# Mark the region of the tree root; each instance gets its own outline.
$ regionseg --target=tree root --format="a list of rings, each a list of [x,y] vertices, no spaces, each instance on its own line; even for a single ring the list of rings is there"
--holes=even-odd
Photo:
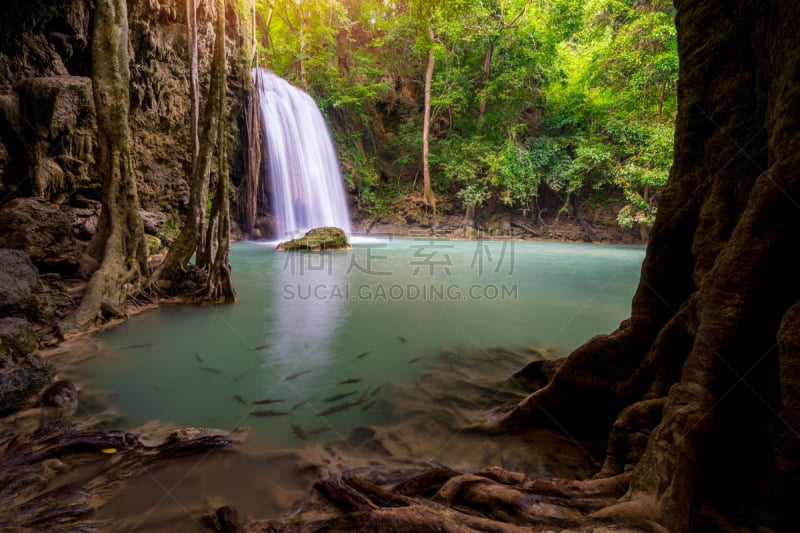
[[[56,421],[32,433],[21,433],[9,441],[0,458],[0,530],[19,528],[34,528],[38,531],[85,530],[104,528],[109,524],[100,524],[92,517],[99,504],[110,496],[122,480],[141,474],[148,468],[165,460],[197,453],[201,453],[229,446],[232,441],[226,436],[202,429],[182,429],[174,432],[162,443],[156,446],[146,446],[135,434],[117,431],[86,431],[67,421]],[[82,479],[58,486],[59,473],[69,470],[70,462],[86,463],[87,459],[96,461],[99,467]]]
[[[608,477],[622,473],[625,469],[637,463],[644,453],[652,429],[656,427],[661,420],[663,408],[666,402],[666,397],[636,402],[622,411],[615,422],[611,433],[609,437],[604,465],[596,477]]]
[[[601,511],[618,503],[628,490],[630,475],[624,474],[604,479],[581,481],[540,479],[494,467],[470,474],[444,468],[434,467],[421,470],[415,468],[388,477],[378,469],[365,468],[352,470],[317,481],[314,487],[322,497],[308,504],[291,516],[280,519],[231,525],[239,529],[223,529],[220,524],[214,526],[217,531],[272,531],[299,532],[324,530],[329,532],[364,531],[398,532],[402,531],[493,532],[500,533],[565,530],[590,531],[600,529],[639,531],[651,531],[658,526],[648,520],[633,517],[626,522],[602,516]]]

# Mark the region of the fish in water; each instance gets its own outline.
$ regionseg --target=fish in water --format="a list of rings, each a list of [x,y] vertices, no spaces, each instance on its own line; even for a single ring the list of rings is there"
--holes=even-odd
[[[157,392],[159,392],[161,391],[160,387],[157,386],[151,383],[150,385],[149,383],[150,388]]]
[[[374,390],[373,391],[370,395],[372,397],[376,396],[377,394],[381,392],[381,391],[384,387],[384,385],[380,385]]]
[[[375,399],[377,400],[374,400],[369,403],[362,408],[363,411],[367,411],[369,410],[376,405],[379,400]]]
[[[215,374],[219,374],[223,373],[223,371],[215,368],[209,367],[198,367],[198,369],[202,370],[202,371]]]
[[[292,380],[311,372],[311,370],[309,369],[292,374],[286,377],[285,380]]]
[[[339,385],[350,384],[354,384],[359,382],[363,380],[360,378],[351,378],[346,380],[338,382]]]
[[[267,349],[273,346],[272,344],[263,344],[252,348],[251,351],[257,351]]]
[[[205,360],[200,355],[196,353],[195,355],[195,359],[199,362],[203,362]]]
[[[351,392],[339,394],[334,395],[323,400],[326,402],[331,402],[339,400],[357,393],[359,391],[351,391]]]
[[[324,416],[336,413],[353,407],[359,404],[359,402],[348,402],[334,406],[319,413],[317,416]]]
[[[405,343],[406,342],[406,338],[402,336],[398,336],[397,338],[401,343]]]
[[[247,401],[241,396],[237,394],[233,396],[234,400],[242,404],[247,404]]]
[[[303,400],[299,402],[292,407],[291,410],[292,411],[301,407],[308,403],[308,400]]]
[[[144,344],[135,344],[123,347],[117,349],[117,351],[120,351],[134,349],[138,349],[150,347],[154,345],[154,343],[146,343]]]
[[[239,381],[246,376],[252,372],[257,367],[253,367],[244,371],[237,376],[232,380],[232,383],[235,383]]]
[[[320,428],[315,428],[308,431],[307,434],[310,435],[315,435],[331,431],[334,429],[331,427],[318,427]]]
[[[271,410],[258,410],[250,412],[250,416],[263,417],[271,417],[287,415],[288,412],[277,411]]]
[[[357,403],[362,403],[366,398],[370,390],[370,387],[367,387],[359,397],[357,401],[359,402]]]
[[[357,355],[356,358],[362,358],[371,353],[371,351],[365,351],[367,352],[363,352]]]
[[[419,357],[412,359],[408,361],[408,364],[413,364],[425,358],[424,355],[423,357]]]
[[[252,402],[253,405],[267,405],[269,404],[282,402],[285,400],[279,399],[262,399],[264,400],[260,400]]]
[[[292,429],[294,433],[298,438],[302,440],[306,440],[308,439],[308,435],[302,428],[299,424],[292,422],[291,425]]]

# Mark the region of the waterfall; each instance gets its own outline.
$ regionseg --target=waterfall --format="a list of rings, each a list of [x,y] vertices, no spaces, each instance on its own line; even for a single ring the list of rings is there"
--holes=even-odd
[[[329,131],[322,115],[316,104],[308,94],[292,85],[272,72],[257,68],[252,72],[258,90],[261,116],[266,142],[272,213],[275,218],[277,238],[293,237],[309,229],[324,226],[336,226],[350,234],[351,228],[345,193],[337,156]]]

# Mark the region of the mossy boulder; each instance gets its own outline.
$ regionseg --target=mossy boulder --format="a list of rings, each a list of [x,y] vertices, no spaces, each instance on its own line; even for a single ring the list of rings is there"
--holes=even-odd
[[[342,229],[334,227],[323,227],[310,230],[303,237],[280,243],[276,249],[286,251],[316,251],[345,250],[350,248],[347,236]]]

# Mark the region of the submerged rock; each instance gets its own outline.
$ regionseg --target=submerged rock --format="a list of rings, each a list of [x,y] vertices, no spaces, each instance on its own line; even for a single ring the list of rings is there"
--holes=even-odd
[[[310,230],[303,237],[280,243],[276,249],[286,251],[314,251],[345,250],[350,248],[347,236],[342,229],[334,227],[323,227]]]
[[[49,385],[42,394],[41,399],[41,404],[47,411],[45,416],[50,420],[71,416],[76,412],[79,402],[79,396],[76,388],[71,382],[63,380],[58,380]]]

